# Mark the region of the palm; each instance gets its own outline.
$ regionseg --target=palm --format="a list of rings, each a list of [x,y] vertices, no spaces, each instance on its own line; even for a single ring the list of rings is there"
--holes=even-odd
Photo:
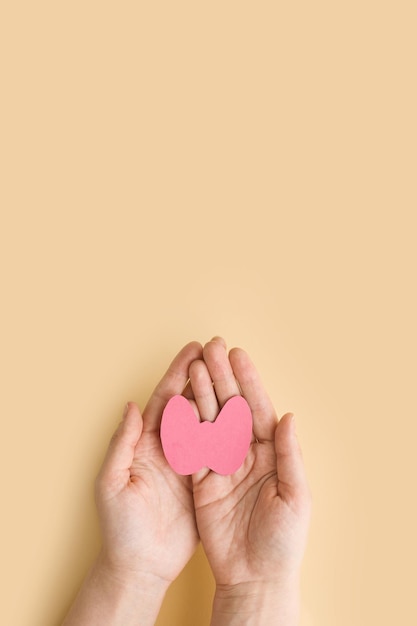
[[[272,541],[265,542],[265,538],[273,537],[272,531],[276,523],[277,511],[273,500],[276,496],[277,485],[275,455],[273,447],[270,443],[253,443],[243,465],[235,474],[226,477],[210,472],[202,478],[194,480],[194,497],[198,529],[216,580],[220,584],[233,584],[246,580],[252,580],[258,576],[266,573],[263,557],[263,551],[277,550]],[[261,546],[259,540],[262,536]]]
[[[148,565],[152,565],[153,571],[156,575],[171,580],[175,579],[191,556],[196,546],[198,539],[195,522],[194,508],[190,478],[178,475],[172,472],[165,459],[157,432],[145,432],[140,439],[130,471],[130,486],[127,490],[127,503],[126,510],[132,514],[126,518],[127,524],[131,524],[135,535],[132,543],[141,559],[146,553]]]

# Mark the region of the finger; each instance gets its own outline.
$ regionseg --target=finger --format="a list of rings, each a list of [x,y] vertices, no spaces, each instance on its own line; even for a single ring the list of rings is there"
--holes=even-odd
[[[200,360],[195,360],[191,365],[189,371],[191,385],[195,401],[196,402],[201,421],[209,421],[213,422],[216,418],[219,411],[219,408],[216,396],[208,369],[204,361]]]
[[[173,360],[164,376],[156,387],[144,411],[143,418],[145,431],[151,431],[159,429],[162,413],[169,399],[173,396],[182,393],[189,377],[189,368],[192,362],[196,359],[201,359],[202,355],[202,347],[200,343],[196,342],[191,342],[182,349]]]
[[[141,436],[143,427],[143,421],[138,407],[134,402],[130,402],[126,405],[123,418],[112,438],[110,442],[102,468],[99,475],[100,479],[109,487],[113,490],[118,491],[125,486],[130,477],[130,472],[137,444]]]
[[[215,391],[220,408],[232,397],[241,394],[237,383],[223,343],[217,340],[213,340],[205,344],[203,351],[203,355],[208,371],[213,382]]]
[[[264,440],[273,441],[276,427],[278,420],[273,406],[264,388],[258,373],[254,365],[246,352],[240,348],[233,348],[229,353],[229,359],[235,376],[240,386],[243,396],[247,401],[251,409],[253,417],[253,427],[256,438],[260,441]]]
[[[290,412],[281,418],[276,428],[275,435],[275,448],[277,460],[278,492],[279,496],[288,501],[297,499],[301,496],[309,496],[309,490],[302,455],[295,431],[294,417]]]
[[[220,336],[215,336],[209,341],[214,341],[220,343],[224,348],[226,351],[227,347],[226,342],[224,338]]]
[[[182,395],[189,400],[193,400],[194,398],[193,390],[192,389],[190,380],[188,379],[187,383],[186,383],[185,387],[182,392]]]

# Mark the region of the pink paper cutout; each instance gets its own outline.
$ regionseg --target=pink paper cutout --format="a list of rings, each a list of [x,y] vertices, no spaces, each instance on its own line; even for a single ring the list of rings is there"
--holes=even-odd
[[[182,475],[191,475],[206,466],[218,474],[225,475],[233,474],[242,465],[250,446],[252,434],[252,416],[249,405],[243,397],[235,396],[229,399],[225,404],[214,422],[204,421],[200,423],[189,401],[181,395],[176,395],[169,400],[162,415],[160,434],[162,445],[166,459],[175,472]]]

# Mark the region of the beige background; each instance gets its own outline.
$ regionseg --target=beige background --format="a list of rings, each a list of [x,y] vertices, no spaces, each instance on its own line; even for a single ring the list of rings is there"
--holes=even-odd
[[[416,527],[416,200],[416,14],[414,1],[361,2],[2,2],[0,12],[1,114],[0,118],[1,410],[1,623],[16,626],[58,626],[100,544],[91,487],[126,399],[136,400],[142,406],[174,354],[190,339],[205,341],[217,333],[250,351],[280,412],[295,412],[314,498],[314,516],[304,568],[302,626],[367,626],[417,623],[415,597]],[[167,596],[157,626],[208,626],[213,583],[203,553],[199,550]]]

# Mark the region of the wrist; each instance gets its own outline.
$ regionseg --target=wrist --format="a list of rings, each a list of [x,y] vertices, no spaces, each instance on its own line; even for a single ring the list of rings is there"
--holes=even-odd
[[[113,587],[121,592],[125,591],[127,593],[131,590],[139,591],[142,595],[159,596],[164,596],[170,584],[170,581],[148,571],[150,570],[124,567],[119,564],[112,563],[102,551],[98,556],[94,564],[93,569],[100,578],[109,582]]]
[[[299,618],[300,598],[298,577],[293,577],[284,581],[256,581],[244,582],[233,585],[217,585],[213,603],[213,610],[211,626],[297,626]]]
[[[101,553],[90,570],[69,613],[62,626],[138,626],[153,626],[156,620],[169,583],[153,575],[143,572],[122,571],[113,567],[108,564]]]

